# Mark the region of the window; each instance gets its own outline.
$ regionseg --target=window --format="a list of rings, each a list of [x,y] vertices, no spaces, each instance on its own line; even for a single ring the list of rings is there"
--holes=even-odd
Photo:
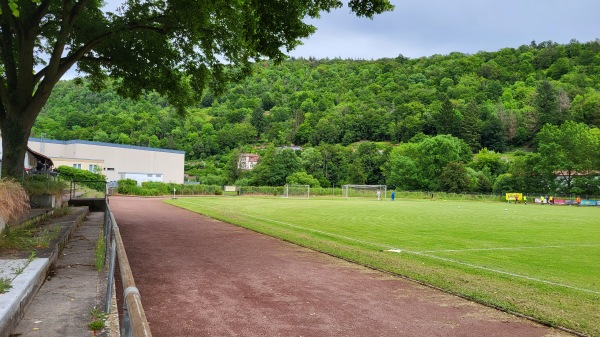
[[[95,164],[89,164],[88,169],[91,172],[97,172],[98,168],[99,167]]]
[[[81,164],[80,163],[78,164],[73,164],[73,168],[80,169],[81,169]]]
[[[106,168],[107,171],[114,171],[114,168]]]

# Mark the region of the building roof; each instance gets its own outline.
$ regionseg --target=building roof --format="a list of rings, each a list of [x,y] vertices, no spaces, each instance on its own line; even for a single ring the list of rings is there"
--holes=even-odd
[[[38,161],[39,162],[43,164],[47,167],[52,167],[54,164],[51,158],[39,153],[32,150],[28,147],[27,146],[27,151],[33,155]]]
[[[69,141],[36,138],[29,138],[29,141],[48,143],[57,144],[68,145],[75,144],[90,145],[110,147],[118,148],[122,148],[142,150],[171,153],[181,154],[185,154],[185,151],[157,148],[139,146],[123,144],[117,144],[101,142],[81,140],[67,140]]]

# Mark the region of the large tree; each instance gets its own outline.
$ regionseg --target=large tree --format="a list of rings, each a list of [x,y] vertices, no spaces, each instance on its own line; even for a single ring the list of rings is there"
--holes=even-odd
[[[390,154],[388,163],[384,167],[388,185],[391,185],[401,189],[412,190],[437,190],[441,187],[445,187],[440,182],[440,178],[443,173],[445,168],[452,162],[458,162],[467,163],[471,161],[472,154],[468,145],[460,139],[449,135],[439,135],[434,137],[427,137],[416,143],[405,143],[393,149]]]
[[[279,62],[283,60],[286,53],[315,31],[315,27],[302,22],[306,17],[317,18],[320,12],[343,6],[341,0],[302,0],[293,2],[280,0],[230,1],[158,0],[127,0],[114,11],[106,11],[101,0],[0,0],[0,129],[3,139],[2,176],[21,176],[27,143],[33,124],[55,85],[68,70],[76,66],[78,71],[89,75],[92,82],[99,87],[107,75],[118,79],[118,92],[125,97],[137,97],[145,90],[153,90],[165,96],[180,111],[201,98],[203,89],[208,85],[217,95],[227,82],[247,75],[252,62],[264,58]],[[394,9],[388,0],[350,0],[348,6],[357,15],[371,18],[375,14]]]
[[[568,193],[572,192],[574,177],[582,175],[592,175],[600,169],[600,131],[596,128],[590,128],[585,124],[568,121],[560,126],[555,126],[547,123],[537,135],[538,145],[538,152],[541,156],[541,172],[551,172],[558,176],[562,192]]]

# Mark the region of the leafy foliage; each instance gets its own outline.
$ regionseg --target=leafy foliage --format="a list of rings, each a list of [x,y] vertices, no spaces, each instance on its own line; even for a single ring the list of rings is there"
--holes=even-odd
[[[126,1],[115,11],[106,11],[104,1],[70,1],[62,3],[50,0],[10,0],[0,2],[0,70],[0,130],[3,134],[3,176],[19,177],[32,126],[56,84],[75,64],[79,72],[87,74],[92,88],[101,89],[108,76],[114,77],[116,90],[122,97],[137,98],[142,96],[146,90],[155,92],[165,97],[180,115],[185,113],[185,108],[201,101],[204,90],[208,87],[214,95],[221,93],[229,82],[243,78],[251,72],[253,63],[264,58],[279,63],[286,58],[286,53],[300,44],[302,39],[314,33],[315,27],[302,21],[311,18],[318,18],[321,12],[341,7],[343,3],[338,0],[302,1],[292,2],[234,1],[201,2],[193,1]],[[351,0],[349,4],[350,10],[359,16],[371,18],[375,15],[395,8],[388,0]],[[124,142],[128,141],[127,133],[117,135]]]
[[[72,181],[78,182],[90,188],[101,192],[105,191],[105,183],[101,183],[106,181],[106,177],[101,174],[95,173],[88,171],[74,168],[67,166],[61,166],[56,169],[60,174],[62,179]]]
[[[40,174],[36,174],[27,176],[24,183],[24,187],[30,196],[35,195],[39,195],[48,194],[53,195],[57,197],[61,197],[65,192],[68,186],[66,182],[55,178]]]
[[[222,95],[210,90],[204,93],[200,103],[189,110],[187,117],[181,118],[167,100],[153,92],[143,92],[140,102],[119,98],[116,94],[119,82],[107,82],[107,90],[93,93],[91,82],[60,81],[33,128],[33,135],[57,139],[80,139],[184,150],[188,160],[198,164],[188,171],[191,179],[202,183],[223,184],[241,181],[255,185],[285,183],[287,177],[297,172],[305,172],[318,180],[323,188],[348,183],[386,184],[408,189],[439,189],[439,176],[451,161],[463,162],[469,168],[470,191],[488,192],[499,175],[510,173],[515,179],[516,188],[525,191],[575,191],[576,175],[571,183],[556,185],[552,176],[555,165],[549,162],[550,148],[540,146],[541,137],[556,139],[564,136],[556,134],[565,123],[573,123],[595,135],[600,125],[600,57],[600,40],[583,43],[574,40],[565,45],[546,42],[469,55],[457,53],[412,59],[402,57],[369,61],[333,59],[291,59],[278,64],[269,60],[252,64],[253,75],[228,86]],[[261,163],[254,172],[243,172],[237,169],[236,153],[253,152],[261,155]],[[443,134],[461,141],[460,154],[452,158],[444,158],[456,148],[444,148]],[[280,162],[275,153],[292,143],[303,148]],[[522,157],[499,159],[501,153],[521,148],[527,150]],[[427,150],[393,157],[394,151],[415,151],[425,139],[429,139]],[[592,173],[600,170],[595,160],[585,166],[580,165],[574,170]],[[556,128],[543,131],[547,124]],[[479,153],[473,160],[469,153]]]

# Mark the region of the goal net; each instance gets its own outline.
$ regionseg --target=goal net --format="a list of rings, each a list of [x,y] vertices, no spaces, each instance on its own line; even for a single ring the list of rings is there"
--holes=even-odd
[[[284,186],[284,189],[282,197],[287,198],[293,198],[308,199],[310,196],[310,185],[303,185],[289,184]]]
[[[342,195],[347,198],[352,197],[366,197],[373,198],[379,200],[383,200],[387,198],[387,185],[352,185],[342,185]]]

